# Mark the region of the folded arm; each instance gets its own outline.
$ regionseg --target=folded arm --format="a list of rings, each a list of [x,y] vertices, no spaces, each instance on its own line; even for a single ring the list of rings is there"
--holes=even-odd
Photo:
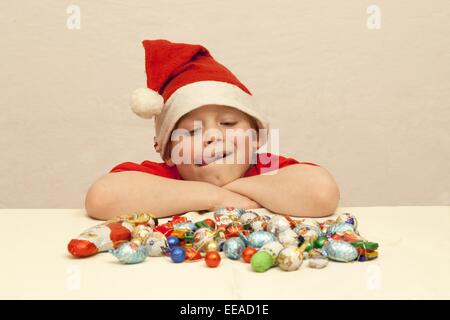
[[[127,214],[139,211],[147,211],[158,217],[163,217],[192,211],[213,210],[218,207],[227,206],[243,207],[248,209],[260,207],[257,203],[244,196],[223,188],[204,182],[175,180],[135,171],[110,173],[100,178],[91,186],[86,195],[85,204],[86,211],[90,217],[102,220],[106,220],[122,214]]]
[[[237,179],[223,187],[229,190],[238,193],[255,201],[264,207],[276,213],[298,216],[321,217],[330,215],[334,213],[339,203],[340,195],[338,187],[334,179],[328,171],[321,167],[302,164],[297,164],[279,169],[277,173],[272,175],[261,175]]]

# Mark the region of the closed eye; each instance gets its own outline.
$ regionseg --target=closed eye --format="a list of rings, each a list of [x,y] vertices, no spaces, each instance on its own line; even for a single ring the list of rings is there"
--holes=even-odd
[[[235,121],[224,121],[226,122],[222,122],[219,124],[226,126],[233,126],[237,124],[239,122]]]
[[[189,131],[190,135],[193,135],[198,132],[201,128],[202,127],[199,127],[195,128]]]

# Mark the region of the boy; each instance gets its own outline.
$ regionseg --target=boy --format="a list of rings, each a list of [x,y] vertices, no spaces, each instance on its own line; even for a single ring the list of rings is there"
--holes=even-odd
[[[85,204],[87,212],[93,218],[105,220],[121,214],[147,210],[158,217],[230,206],[250,209],[264,207],[276,213],[300,216],[320,217],[333,214],[338,205],[340,195],[335,181],[328,171],[318,165],[267,153],[259,154],[255,153],[267,141],[268,122],[260,113],[249,90],[226,68],[217,62],[203,46],[170,42],[166,40],[144,40],[143,44],[145,49],[147,88],[136,90],[132,96],[132,111],[144,118],[155,118],[155,150],[160,153],[164,163],[145,161],[140,164],[125,162],[115,167],[107,174],[96,181],[87,192]]]

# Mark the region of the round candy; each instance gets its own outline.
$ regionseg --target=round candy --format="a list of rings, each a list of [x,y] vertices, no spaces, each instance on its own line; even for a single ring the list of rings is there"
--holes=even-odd
[[[283,216],[279,215],[275,215],[268,221],[267,226],[267,231],[277,235],[280,232],[282,232],[289,229],[290,231],[290,224],[287,218]]]
[[[246,263],[250,263],[252,256],[258,251],[254,248],[250,247],[246,247],[243,251],[242,253],[242,257],[243,259]]]
[[[184,261],[186,257],[186,254],[184,249],[180,247],[175,247],[171,250],[171,254],[170,254],[172,261],[176,263],[180,263]]]
[[[272,233],[265,231],[256,231],[252,233],[251,233],[247,239],[248,239],[248,245],[255,248],[260,248],[265,244],[276,240],[276,238]]]
[[[169,236],[167,239],[168,244],[170,248],[172,248],[176,247],[180,245],[180,241],[177,237],[173,236]]]
[[[143,262],[147,256],[147,252],[144,246],[138,245],[132,242],[128,242],[123,244],[116,249],[109,250],[121,263],[126,264],[134,264]]]
[[[278,239],[280,243],[284,246],[298,246],[299,244],[299,236],[290,228],[283,231],[278,234]]]
[[[243,240],[237,237],[236,237],[226,240],[223,246],[223,250],[224,254],[230,259],[235,260],[241,259],[240,258],[245,247],[245,244]]]
[[[254,254],[251,259],[251,265],[252,269],[256,272],[264,272],[268,270],[274,265],[274,261],[272,255],[269,253],[265,251],[261,251]]]
[[[280,268],[285,271],[294,271],[298,269],[301,265],[303,261],[303,254],[301,250],[299,250],[299,248],[291,246],[292,247],[287,247],[282,250],[281,251],[278,256],[277,260]]]
[[[208,267],[213,268],[217,267],[220,264],[221,260],[220,254],[218,252],[210,251],[212,252],[208,252],[205,257],[205,262]]]
[[[324,245],[323,248],[327,254],[328,258],[335,261],[346,262],[354,261],[358,257],[358,253],[355,247],[354,247],[349,243],[342,241],[335,241],[331,239]]]
[[[206,245],[205,250],[207,252],[215,251],[219,251],[219,247],[217,243],[218,242],[212,241],[210,242]]]
[[[146,240],[145,245],[147,252],[148,256],[153,257],[155,257],[162,256],[168,252],[168,250],[169,246],[166,238],[162,233],[158,232],[153,232],[153,234]]]

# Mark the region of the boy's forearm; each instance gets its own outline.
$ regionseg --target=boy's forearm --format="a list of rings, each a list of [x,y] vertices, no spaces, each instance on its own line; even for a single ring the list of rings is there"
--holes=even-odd
[[[86,209],[91,217],[102,219],[109,219],[118,215],[136,212],[137,211],[147,211],[158,217],[163,217],[171,215],[184,213],[190,211],[205,210],[217,206],[221,198],[221,188],[204,182],[174,180],[139,172],[128,171],[124,172],[110,173],[100,179],[91,187],[86,196]]]
[[[277,170],[278,173],[271,175],[261,175],[237,179],[223,187],[227,189],[243,195],[257,202],[266,208],[274,212],[282,214],[289,214],[295,216],[305,216],[316,217],[325,216],[333,214],[338,205],[340,196],[338,188],[332,176],[324,168],[307,165],[294,165]]]

